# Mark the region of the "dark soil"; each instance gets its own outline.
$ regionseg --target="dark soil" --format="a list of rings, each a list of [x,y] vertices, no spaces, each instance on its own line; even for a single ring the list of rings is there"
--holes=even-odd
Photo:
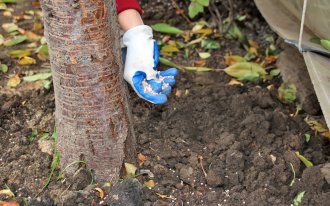
[[[155,205],[159,206],[200,205],[210,206],[231,205],[289,205],[299,192],[306,191],[300,205],[329,205],[330,195],[330,186],[326,181],[320,168],[330,161],[330,145],[328,140],[312,132],[304,120],[307,114],[302,112],[294,117],[295,109],[294,105],[285,105],[277,99],[277,88],[281,81],[280,77],[269,82],[247,83],[243,85],[227,85],[231,78],[221,72],[199,73],[181,72],[169,102],[163,106],[156,106],[140,100],[132,91],[131,95],[134,125],[138,143],[138,152],[143,154],[148,158],[140,169],[148,169],[154,174],[155,188],[142,187],[144,206]],[[108,201],[100,201],[94,185],[89,185],[92,179],[88,171],[83,168],[77,172],[75,176],[56,182],[55,178],[60,170],[56,170],[53,180],[45,191],[39,194],[50,173],[52,156],[40,151],[41,141],[28,139],[33,129],[52,133],[54,124],[54,100],[53,91],[42,90],[18,93],[1,88],[0,97],[0,188],[7,186],[17,195],[14,199],[25,205],[106,205]],[[264,21],[253,4],[242,1],[235,1],[236,8],[239,13],[249,15],[249,19],[241,25],[246,35],[263,45],[265,36],[275,36]],[[169,1],[145,1],[141,3],[145,9],[144,18],[147,24],[166,21],[183,29],[186,25],[183,18],[176,14]],[[241,54],[245,52],[235,40],[223,40],[221,49],[214,51],[207,65],[214,68],[224,68],[223,56],[228,53]],[[316,165],[307,169],[294,154],[297,150]],[[173,58],[176,62],[187,64],[195,58],[185,60],[179,55]],[[303,136],[308,132],[312,134],[311,141],[307,144]],[[143,175],[137,178],[142,184],[149,179]],[[5,75],[0,74],[1,87],[5,85]],[[295,183],[290,187],[293,176],[292,165],[296,174]],[[0,61],[12,61],[2,53]],[[0,202],[9,198],[0,195]],[[131,188],[131,193],[138,194],[140,192]],[[164,199],[158,194],[167,195]],[[1,24],[7,21],[0,19]],[[272,89],[266,87],[272,84]],[[136,202],[139,198],[135,194]],[[17,8],[16,12],[22,11]],[[121,205],[114,203],[110,205]]]

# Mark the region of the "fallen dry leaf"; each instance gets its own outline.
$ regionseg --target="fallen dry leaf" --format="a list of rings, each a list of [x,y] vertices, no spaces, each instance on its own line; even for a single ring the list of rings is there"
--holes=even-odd
[[[229,81],[228,84],[229,85],[239,85],[243,86],[244,84],[241,82],[237,80],[233,79]]]
[[[12,16],[12,12],[8,11],[4,11],[3,14],[3,16],[7,17],[11,17]]]
[[[229,55],[231,56],[226,55],[224,58],[225,60],[225,64],[228,65],[232,65],[239,62],[246,62],[246,59],[243,57],[236,55]]]
[[[94,188],[95,190],[99,192],[100,198],[102,201],[104,198],[104,191],[100,188]]]
[[[321,135],[329,139],[330,141],[330,131],[325,132],[321,133]]]
[[[8,202],[0,201],[0,206],[20,206],[18,202],[12,201]]]
[[[33,30],[32,28],[33,31],[38,31],[42,29],[42,24],[39,22],[35,22],[33,26]]]
[[[194,67],[202,67],[206,65],[206,61],[204,60],[196,60],[198,61],[194,61],[193,64]]]
[[[166,195],[164,194],[156,193],[159,197],[163,199],[168,199],[175,200],[177,199],[171,196]]]
[[[141,153],[138,154],[139,166],[142,166],[146,160],[146,156]]]
[[[175,96],[180,97],[182,96],[183,92],[183,90],[178,90],[180,89],[176,90]]]
[[[258,54],[257,50],[258,49],[254,47],[250,47],[248,50],[248,53],[257,55]]]
[[[277,58],[276,56],[267,56],[265,57],[265,61],[267,64],[271,64],[276,62]]]
[[[27,37],[29,41],[34,41],[32,42],[36,41],[39,41],[41,38],[42,37],[38,35],[31,31],[26,31],[23,33],[26,37],[27,35]]]
[[[15,75],[9,78],[8,83],[7,81],[7,86],[11,87],[15,87],[20,84],[21,80],[18,74]]]

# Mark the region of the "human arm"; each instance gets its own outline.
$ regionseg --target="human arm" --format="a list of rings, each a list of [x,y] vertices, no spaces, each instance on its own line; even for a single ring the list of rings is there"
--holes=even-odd
[[[153,38],[152,29],[148,26],[144,25],[138,8],[134,8],[121,11],[118,15],[118,21],[121,27],[125,32],[123,38],[123,42],[127,49],[124,72],[124,78],[132,87],[139,97],[155,104],[163,104],[168,100],[166,95],[170,93],[171,89],[175,82],[174,78],[178,73],[176,69],[172,68],[162,72],[158,72],[156,68],[158,63],[159,55],[157,43]],[[123,0],[117,0],[118,4]],[[120,4],[117,8],[120,8]]]

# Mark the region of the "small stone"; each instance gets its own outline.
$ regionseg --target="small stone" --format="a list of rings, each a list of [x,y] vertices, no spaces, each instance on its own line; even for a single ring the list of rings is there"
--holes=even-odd
[[[189,167],[185,166],[181,168],[180,171],[179,176],[180,174],[180,179],[186,183],[190,185],[193,185],[194,183],[193,178],[194,180],[193,172],[194,174],[194,171],[192,167]]]
[[[47,154],[51,156],[53,155],[54,151],[54,142],[52,140],[46,139],[40,139],[42,140],[38,140],[38,147],[41,151],[42,152]]]
[[[220,173],[215,171],[211,169],[211,170],[208,171],[206,179],[207,180],[207,184],[212,187],[217,187],[222,185],[223,184],[223,180],[221,176],[220,177]]]
[[[321,172],[324,176],[326,181],[327,181],[328,184],[330,184],[330,163],[326,163],[325,165],[321,167]]]

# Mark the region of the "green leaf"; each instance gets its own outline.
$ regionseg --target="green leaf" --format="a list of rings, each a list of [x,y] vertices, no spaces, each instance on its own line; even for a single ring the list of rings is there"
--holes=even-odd
[[[282,102],[287,103],[292,103],[296,100],[297,90],[295,85],[291,84],[289,85],[285,83],[283,83],[279,88],[278,90],[279,98]]]
[[[38,130],[32,130],[30,137],[29,135],[29,140],[32,141],[34,140],[38,133]]]
[[[212,68],[202,67],[184,67],[185,69],[189,71],[200,72],[206,72],[214,70]]]
[[[39,53],[48,54],[48,45],[46,44],[42,44],[36,51],[36,53]]]
[[[213,40],[205,39],[207,40],[202,40],[201,45],[203,48],[210,49],[216,49],[220,48],[220,44],[217,42]]]
[[[45,132],[44,134],[43,132],[39,138],[39,140],[45,139],[49,137],[49,133]]]
[[[292,187],[295,182],[296,176],[294,168],[291,162],[290,164],[293,174],[293,178],[290,184],[290,187]]]
[[[236,24],[232,24],[228,32],[225,37],[229,39],[237,39],[242,43],[244,39],[244,35],[243,34]]]
[[[47,90],[49,90],[51,86],[52,81],[48,80],[44,80],[43,83],[43,87]]]
[[[12,39],[8,40],[4,42],[4,45],[7,46],[7,47],[16,45],[21,43],[25,41],[26,39],[27,41],[27,37],[22,35],[18,35],[20,36],[16,36]]]
[[[31,82],[39,80],[43,80],[47,79],[53,75],[50,73],[39,73],[39,74],[28,76],[23,77],[23,80],[29,82]]]
[[[308,133],[307,133],[303,136],[305,136],[305,141],[308,143],[310,141],[311,137],[312,136]]]
[[[16,0],[0,0],[0,3],[15,3],[18,1]]]
[[[278,76],[280,74],[280,70],[278,69],[274,69],[270,71],[270,75],[274,77],[274,76]]]
[[[330,40],[327,40],[321,39],[320,42],[321,45],[326,49],[330,51]]]
[[[7,8],[6,4],[4,3],[0,3],[0,12],[2,10],[6,10]]]
[[[312,167],[313,165],[313,163],[307,159],[298,152],[295,152],[296,156],[304,163],[306,167]]]
[[[298,193],[296,197],[294,198],[293,203],[294,206],[299,206],[300,202],[301,203],[303,196],[304,198],[305,191]]]
[[[167,66],[177,68],[183,70],[183,69],[182,67],[167,59],[162,57],[160,57],[159,60],[160,63]]]
[[[10,57],[19,58],[26,56],[29,56],[31,54],[32,50],[33,49],[28,49],[24,50],[14,50],[10,52],[9,51],[9,55]]]
[[[237,15],[235,19],[236,20],[241,22],[245,20],[246,20],[246,15]]]
[[[211,57],[211,54],[207,52],[201,52],[197,54],[199,55],[199,57],[203,59],[207,59],[207,58]]]
[[[6,73],[8,70],[8,66],[5,64],[1,64],[0,62],[0,71],[4,73]]]
[[[190,18],[194,18],[198,13],[200,13],[204,11],[204,9],[203,5],[202,5],[199,3],[195,2],[191,2],[191,3],[188,8],[188,14]]]
[[[165,23],[160,23],[152,25],[151,24],[152,29],[157,32],[171,34],[179,34],[183,33],[183,31],[177,28]]]
[[[18,26],[14,23],[6,23],[2,25],[3,29],[8,33],[11,33],[18,30]]]
[[[227,73],[227,74],[240,80],[256,81],[257,80],[261,77],[263,77],[267,74],[264,68],[259,65],[259,64],[247,62],[239,62],[230,66],[223,70]]]
[[[209,6],[209,0],[197,0],[198,3],[206,7]]]

